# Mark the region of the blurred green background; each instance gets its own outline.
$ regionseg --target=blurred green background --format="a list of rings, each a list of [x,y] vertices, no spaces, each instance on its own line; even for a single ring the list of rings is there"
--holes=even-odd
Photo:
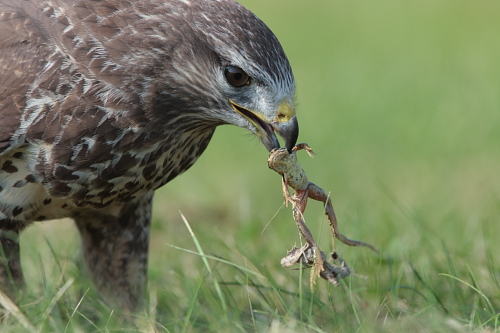
[[[299,159],[311,180],[330,192],[341,230],[348,237],[371,243],[382,251],[380,257],[364,249],[338,245],[337,250],[356,273],[367,276],[367,280],[354,277],[340,287],[330,287],[321,279],[314,294],[308,291],[308,274],[280,267],[279,260],[299,238],[289,209],[280,209],[283,201],[279,176],[267,168],[267,152],[260,142],[242,129],[226,126],[218,129],[207,151],[188,172],[156,192],[149,275],[151,289],[156,292],[165,327],[173,332],[184,321],[187,309],[193,309],[203,323],[189,319],[189,330],[206,329],[210,331],[271,330],[276,326],[280,331],[385,331],[389,330],[432,331],[493,330],[498,328],[500,297],[499,277],[500,271],[500,204],[500,3],[495,1],[339,1],[245,0],[240,2],[266,22],[280,40],[292,64],[297,84],[297,101],[300,130],[299,142],[307,142],[317,154],[314,160],[299,152]],[[218,304],[213,290],[201,295],[193,291],[203,275],[208,289],[212,285],[200,258],[171,247],[196,249],[178,211],[186,216],[206,253],[267,274],[277,287],[288,292],[283,310],[271,300],[272,289],[258,288],[261,299],[247,291],[241,272],[230,266],[211,261],[219,279],[224,282],[230,305],[241,324],[217,327]],[[324,250],[331,251],[331,242],[321,204],[310,201],[305,216],[308,225]],[[76,235],[61,243],[60,230],[44,229],[44,235],[64,253],[78,252],[73,243]],[[25,239],[35,239],[41,226],[29,229]]]

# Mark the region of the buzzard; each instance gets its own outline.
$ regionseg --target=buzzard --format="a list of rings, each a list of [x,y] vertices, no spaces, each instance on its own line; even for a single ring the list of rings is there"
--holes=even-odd
[[[81,235],[84,259],[96,287],[110,306],[133,310],[140,306],[147,280],[146,274],[153,191],[188,169],[206,148],[217,126],[231,123],[253,132],[269,150],[280,146],[275,133],[283,138],[289,151],[297,141],[298,127],[294,105],[295,82],[290,65],[278,40],[265,24],[244,7],[231,0],[0,0],[0,287],[9,294],[24,283],[19,257],[19,233],[32,222],[68,217],[73,218]]]

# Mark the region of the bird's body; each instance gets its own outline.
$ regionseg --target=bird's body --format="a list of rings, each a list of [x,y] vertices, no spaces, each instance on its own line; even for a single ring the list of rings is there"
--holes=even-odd
[[[288,62],[277,40],[265,25],[247,10],[233,1],[187,0],[101,0],[0,0],[0,240],[5,256],[0,261],[0,288],[7,289],[23,280],[19,260],[18,233],[31,222],[66,217],[73,218],[82,235],[83,253],[97,287],[110,304],[133,310],[140,302],[146,281],[150,210],[153,191],[189,168],[206,148],[216,127],[223,124],[234,124],[249,129],[259,136],[269,150],[277,145],[274,130],[286,138],[287,146],[293,146],[297,136],[297,125],[293,108],[294,81]],[[248,75],[248,80],[240,84],[241,75]]]

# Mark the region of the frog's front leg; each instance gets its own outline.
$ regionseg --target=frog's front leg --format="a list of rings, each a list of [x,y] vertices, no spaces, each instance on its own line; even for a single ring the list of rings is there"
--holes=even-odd
[[[339,230],[335,213],[331,202],[331,198],[324,192],[324,190],[315,184],[310,182],[308,188],[308,195],[311,199],[323,202],[325,205],[325,210],[331,227],[332,233],[335,237],[345,244],[351,246],[361,246],[366,247],[377,253],[380,253],[377,249],[371,245],[360,241],[350,239],[343,235]]]
[[[311,147],[306,143],[300,143],[293,147],[293,151],[306,150],[306,151],[311,158],[313,158],[315,154]]]
[[[344,279],[350,275],[350,269],[345,262],[345,261],[340,258],[336,255],[336,252],[332,253],[332,257],[334,257],[334,260],[339,262],[341,265],[332,265],[326,261],[326,256],[322,251],[321,256],[325,256],[325,270],[321,272],[321,277],[325,279],[331,283],[336,286],[339,285],[340,279]]]
[[[281,263],[282,267],[288,267],[292,266],[300,261],[305,265],[308,265],[308,261],[305,259],[301,260],[302,257],[305,256],[306,250],[309,249],[309,244],[306,244],[299,248],[298,248],[294,245],[292,249],[288,251],[286,256],[282,258]]]
[[[285,203],[285,206],[288,207],[288,205],[289,201],[293,205],[294,202],[290,193],[288,184],[284,176],[282,176],[282,190]]]

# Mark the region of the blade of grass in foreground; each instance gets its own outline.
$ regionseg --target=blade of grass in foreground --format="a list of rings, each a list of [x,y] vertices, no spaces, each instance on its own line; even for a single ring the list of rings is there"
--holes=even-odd
[[[201,288],[203,281],[203,276],[204,272],[203,271],[200,277],[199,282],[196,289],[194,294],[191,299],[191,301],[189,305],[188,311],[186,315],[182,332],[183,333],[187,332],[191,315],[195,306],[196,301],[199,291]]]
[[[483,326],[488,322],[495,318],[495,324],[498,317],[498,315],[495,311],[495,309],[491,303],[488,297],[480,290],[471,284],[465,281],[454,276],[448,274],[440,273],[439,275],[448,277],[456,280],[462,283],[470,288],[475,291],[478,295],[484,299],[488,307],[491,312],[489,313],[493,316],[486,323],[482,323],[481,327],[482,326]],[[470,272],[470,267],[469,269],[469,274]]]
[[[73,278],[70,278],[58,291],[56,294],[52,299],[49,305],[46,309],[43,315],[42,320],[40,324],[38,332],[42,332],[45,321],[48,320],[49,317],[54,307],[69,287],[73,284],[74,280]]]
[[[241,271],[252,274],[258,277],[265,279],[269,283],[270,287],[274,292],[279,299],[279,305],[283,308],[279,310],[285,311],[286,309],[285,305],[285,301],[280,294],[280,290],[276,286],[276,282],[272,280],[272,276],[267,277],[262,274],[258,272],[242,266],[221,258],[193,251],[183,248],[170,244],[166,244],[173,248],[179,250],[192,254],[197,255],[204,258],[218,261],[222,263],[230,265]]]
[[[467,286],[473,290],[480,296],[483,298],[488,306],[489,309],[494,315],[495,311],[495,310],[490,301],[488,297],[481,291],[477,288],[471,284],[459,278],[448,274],[441,273],[438,275],[449,277],[458,281],[462,283]]]
[[[64,332],[65,333],[68,331],[69,326],[72,321],[72,320],[77,312],[80,306],[90,289],[91,288],[87,288],[87,289],[80,299],[72,313],[66,325]]]
[[[213,273],[206,257],[196,236],[191,228],[189,223],[183,214],[180,211],[180,214],[189,232],[202,259],[207,270],[212,277],[213,279],[214,286],[220,299],[222,308],[225,313],[227,313],[227,307],[225,299],[217,279]]]
[[[25,315],[24,315],[16,304],[1,290],[0,291],[0,304],[7,310],[19,321],[21,325],[29,331],[31,332],[35,332],[36,331],[35,327],[31,324]]]

